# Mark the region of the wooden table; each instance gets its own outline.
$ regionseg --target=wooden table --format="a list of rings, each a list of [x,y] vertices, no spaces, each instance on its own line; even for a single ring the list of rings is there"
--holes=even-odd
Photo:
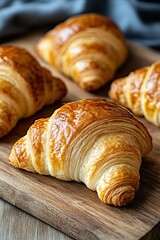
[[[32,240],[32,239],[37,240],[61,240],[72,239],[72,238],[59,231],[38,219],[23,211],[15,207],[1,199],[0,202],[0,240],[19,240],[23,239],[23,240],[27,239]],[[120,72],[117,72],[117,77],[125,75],[130,71],[142,66],[145,66],[149,62],[153,62],[160,58],[160,54],[159,53],[135,44],[133,43],[129,43],[130,51],[130,57],[127,63],[127,68],[122,67]],[[77,99],[76,93],[78,92],[79,98],[83,97],[83,98],[92,96],[92,94],[87,93],[81,89],[75,84],[70,81],[69,82],[65,80],[66,85],[69,89],[68,95],[70,99],[75,100]],[[10,42],[9,44],[14,44],[28,48],[30,48],[31,39],[34,39],[33,46],[34,44],[40,36],[40,34],[35,33],[33,38],[33,35],[26,36],[25,38],[18,39]],[[153,239],[157,240],[160,239],[158,235],[160,232],[159,230],[160,224],[157,224],[155,227],[154,232],[151,231],[140,239],[150,240]],[[96,96],[106,97],[106,90],[102,89],[95,93],[95,97]],[[29,42],[29,45],[25,44]]]
[[[33,240],[70,240],[73,239],[45,223],[30,215],[19,209],[15,207],[3,200],[0,200],[0,239],[3,240]]]

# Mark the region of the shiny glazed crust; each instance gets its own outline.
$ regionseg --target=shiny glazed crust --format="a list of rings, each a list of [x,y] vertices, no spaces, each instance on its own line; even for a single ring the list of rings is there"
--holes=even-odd
[[[119,79],[115,80],[111,85],[111,87],[109,93],[110,98],[111,98],[116,101],[120,104],[127,107],[134,113],[137,115],[141,115],[143,116],[149,121],[153,124],[159,127],[160,127],[160,61],[157,61],[150,66],[138,69],[136,71],[132,72],[126,77]]]
[[[40,66],[34,57],[26,50],[18,47],[12,46],[1,46],[0,49],[0,137],[5,135],[15,126],[19,119],[27,117],[32,115],[43,107],[44,105],[52,103],[64,96],[66,92],[65,84],[60,80],[52,76],[50,72],[46,69]]]
[[[73,17],[58,25],[53,29],[44,35],[37,44],[37,51],[42,58],[60,71],[65,75],[72,78],[74,80],[83,88],[90,91],[99,88],[109,81],[114,75],[118,67],[122,65],[126,59],[127,55],[127,48],[123,34],[112,20],[97,14],[85,14],[83,15]]]
[[[142,123],[137,120],[127,109],[120,106],[113,102],[102,99],[86,99],[68,103],[56,110],[50,118],[37,120],[29,129],[26,136],[23,137],[14,144],[9,158],[10,164],[18,168],[22,168],[28,171],[35,172],[45,175],[50,175],[57,178],[68,181],[73,180],[85,183],[87,187],[97,192],[102,202],[119,206],[129,204],[134,198],[136,191],[138,190],[140,177],[139,172],[142,156],[150,152],[152,147],[152,140],[147,130]]]

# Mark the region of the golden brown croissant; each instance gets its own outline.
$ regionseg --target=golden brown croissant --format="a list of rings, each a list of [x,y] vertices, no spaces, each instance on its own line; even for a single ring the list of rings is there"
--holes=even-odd
[[[113,21],[103,16],[95,14],[85,14],[83,15],[73,17],[58,25],[41,38],[37,45],[37,51],[41,57],[60,71],[65,75],[72,78],[74,80],[83,88],[87,90],[94,90],[99,88],[109,81],[114,75],[117,68],[121,66],[127,57],[127,48],[123,34]]]
[[[127,109],[120,106],[113,102],[102,99],[86,99],[66,104],[56,110],[50,118],[37,120],[29,129],[26,136],[23,137],[14,144],[9,159],[10,163],[17,168],[22,168],[29,171],[52,176],[67,181],[73,180],[85,183],[88,188],[97,191],[98,195],[102,202],[119,206],[128,204],[132,201],[139,186],[139,179],[140,181],[139,171],[141,163],[141,157],[150,151],[152,147],[151,137],[142,123],[135,118]]]
[[[152,123],[159,127],[160,127],[160,61],[157,61],[150,66],[148,67],[141,68],[133,72],[132,72],[126,77],[115,80],[111,85],[111,87],[109,93],[109,97],[116,101],[120,104],[124,106],[129,108],[131,111],[137,115],[144,115],[145,118]]]
[[[5,135],[15,126],[19,119],[24,118],[30,116],[47,104],[51,104],[65,95],[66,89],[64,83],[60,80],[52,76],[48,70],[40,66],[34,57],[26,50],[18,47],[12,46],[1,46],[0,49],[0,137]]]

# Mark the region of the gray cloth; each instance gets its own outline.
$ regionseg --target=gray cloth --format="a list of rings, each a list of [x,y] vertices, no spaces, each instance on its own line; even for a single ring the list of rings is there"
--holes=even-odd
[[[0,0],[0,40],[1,42],[7,37],[17,36],[19,34],[24,33],[30,30],[46,26],[50,28],[54,27],[58,23],[62,21],[71,16],[83,13],[96,12],[107,16],[114,20],[125,34],[127,38],[144,44],[153,47],[160,47],[160,1],[130,0]]]

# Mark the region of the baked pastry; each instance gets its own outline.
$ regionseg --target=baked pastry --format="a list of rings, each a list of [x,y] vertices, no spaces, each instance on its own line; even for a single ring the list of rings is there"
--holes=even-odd
[[[150,66],[138,69],[136,71],[132,72],[126,77],[115,80],[111,85],[109,92],[109,97],[117,102],[122,105],[128,108],[135,114],[140,116],[144,116],[148,121],[157,126],[160,127],[160,61],[157,61]]]
[[[113,102],[102,99],[85,99],[74,102],[68,103],[56,110],[50,118],[37,120],[28,130],[27,135],[18,140],[12,148],[9,158],[10,164],[16,167],[44,175],[50,175],[59,179],[68,181],[73,180],[84,183],[90,189],[97,191],[98,195],[102,202],[120,206],[128,204],[132,201],[139,186],[139,182],[140,178],[139,171],[141,163],[141,157],[145,154],[149,153],[152,147],[152,143],[150,135],[144,125],[139,121],[126,109]]]
[[[64,74],[65,75],[71,78],[83,88],[89,91],[98,89],[109,81],[114,75],[118,67],[122,65],[126,59],[127,55],[127,46],[122,32],[112,20],[104,16],[96,14],[85,14],[83,15],[75,16],[58,25],[53,29],[44,35],[37,44],[37,51],[42,58]]]
[[[65,95],[66,91],[66,87],[62,81],[52,76],[50,72],[46,69],[40,66],[34,57],[26,50],[18,47],[12,46],[1,46],[0,49],[0,137],[2,137],[8,133],[17,123],[19,119],[28,117],[32,115],[39,110],[46,104],[50,104],[61,98]]]

